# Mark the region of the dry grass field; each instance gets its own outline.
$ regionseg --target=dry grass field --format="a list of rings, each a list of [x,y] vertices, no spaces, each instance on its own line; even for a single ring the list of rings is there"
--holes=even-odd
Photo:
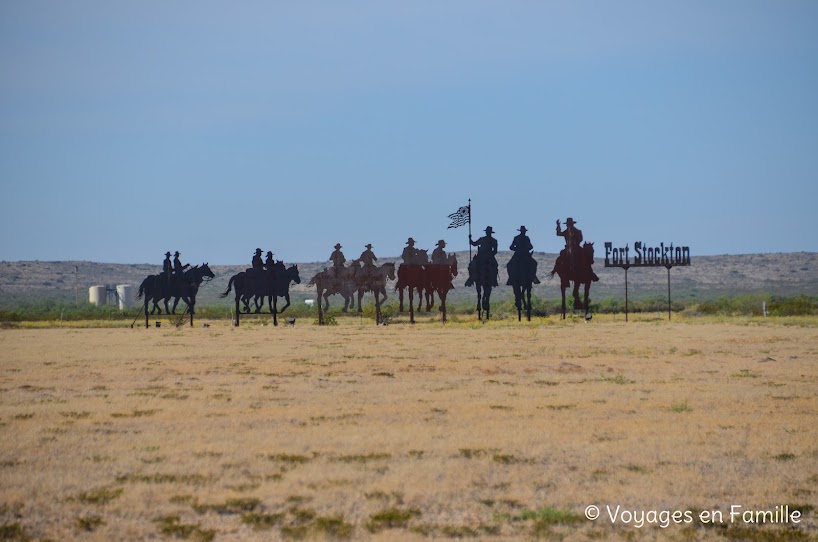
[[[321,539],[418,540],[426,538],[696,540],[815,540],[818,534],[818,323],[815,319],[723,322],[605,321],[602,317],[589,323],[545,319],[530,323],[502,322],[376,326],[351,319],[331,328],[301,324],[275,328],[247,321],[238,329],[215,323],[209,328],[93,329],[17,329],[0,331],[0,539],[43,540],[242,540]],[[746,516],[729,516],[735,512],[784,512],[799,523],[755,525]],[[601,508],[596,522],[584,517],[589,504]]]

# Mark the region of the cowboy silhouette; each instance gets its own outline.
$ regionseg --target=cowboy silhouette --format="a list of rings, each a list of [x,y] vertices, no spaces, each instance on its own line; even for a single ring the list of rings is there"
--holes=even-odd
[[[496,257],[498,250],[498,244],[496,239],[491,236],[494,231],[490,225],[485,230],[486,235],[473,242],[471,235],[469,237],[469,243],[473,246],[478,247],[477,255],[470,264],[470,276],[465,285],[470,287],[474,282],[476,274],[472,273],[473,269],[472,266],[488,271],[489,286],[497,286],[498,268]]]
[[[556,235],[564,237],[566,246],[561,252],[560,256],[564,255],[568,260],[569,269],[573,272],[579,267],[579,258],[581,257],[580,246],[583,240],[582,231],[575,227],[576,222],[569,216],[566,221],[566,229],[562,232],[560,220],[556,220]]]
[[[167,284],[170,285],[173,272],[173,265],[171,259],[171,254],[168,250],[165,255],[165,259],[163,263],[163,269],[162,273],[165,275]]]
[[[415,246],[415,240],[410,236],[405,244],[409,245],[404,248],[401,256],[405,264],[415,264],[417,259],[417,254],[419,251]]]
[[[366,249],[360,256],[359,259],[364,265],[366,267],[371,267],[375,266],[375,261],[377,261],[377,258],[372,250],[372,245],[370,244],[365,245]]]
[[[275,262],[273,258],[274,254],[269,250],[266,254],[266,258],[264,263],[264,267],[268,273],[272,274],[274,272]]]
[[[509,263],[509,268],[515,265],[525,265],[528,270],[528,274],[533,284],[539,284],[540,282],[536,275],[537,263],[532,254],[533,246],[529,238],[526,234],[527,230],[524,225],[517,231],[521,232],[514,239],[509,249],[515,252]],[[507,285],[512,285],[511,277],[508,278]]]
[[[445,240],[439,240],[431,256],[431,263],[436,264],[446,264],[448,256],[444,249],[446,245]]]
[[[263,269],[264,265],[261,256],[263,251],[259,248],[257,248],[251,262],[252,268],[254,270],[259,270]]]
[[[346,259],[344,255],[341,251],[342,245],[339,243],[337,243],[334,248],[335,249],[332,253],[329,259],[333,263],[332,267],[334,271],[336,276],[340,273],[344,266]]]
[[[183,265],[180,259],[180,252],[176,251],[174,255],[173,265],[174,273],[176,280],[181,279],[185,269],[191,266],[188,264]]]

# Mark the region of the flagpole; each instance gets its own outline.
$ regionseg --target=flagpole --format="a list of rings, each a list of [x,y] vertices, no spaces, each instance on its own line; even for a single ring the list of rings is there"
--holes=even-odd
[[[469,258],[469,262],[471,262],[472,257],[471,232],[471,201],[469,197],[468,202],[468,213],[469,221],[468,219],[469,235],[469,250],[470,254]]]

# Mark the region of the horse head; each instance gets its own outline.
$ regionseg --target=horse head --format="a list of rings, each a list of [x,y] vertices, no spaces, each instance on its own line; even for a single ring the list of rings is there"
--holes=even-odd
[[[288,279],[296,284],[300,284],[301,282],[300,276],[299,274],[297,265],[293,265],[287,269],[287,273]]]
[[[209,264],[206,262],[202,264],[201,268],[199,268],[199,273],[204,277],[211,279],[215,278],[215,275],[209,267]]]
[[[387,276],[389,280],[395,280],[396,277],[395,272],[395,263],[386,263],[381,266],[381,268],[386,270],[386,276]]]
[[[593,263],[594,253],[594,246],[593,248],[594,243],[585,242],[582,247],[589,262]]]
[[[451,272],[452,276],[457,276],[458,272],[456,255],[452,253],[448,257],[447,262],[450,267]]]

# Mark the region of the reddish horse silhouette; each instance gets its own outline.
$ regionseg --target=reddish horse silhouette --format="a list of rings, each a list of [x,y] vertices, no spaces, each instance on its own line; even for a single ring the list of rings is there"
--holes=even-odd
[[[446,263],[442,264],[426,264],[424,277],[425,283],[424,287],[426,294],[427,308],[426,306],[427,313],[434,305],[434,295],[436,292],[440,300],[440,310],[443,322],[447,322],[446,301],[448,292],[453,288],[452,279],[458,274],[456,254],[449,254]]]
[[[562,319],[566,318],[566,307],[565,292],[573,282],[574,309],[583,309],[587,320],[591,318],[588,310],[589,302],[589,292],[592,282],[599,280],[592,269],[594,258],[594,252],[593,243],[585,242],[577,255],[577,259],[573,270],[568,253],[564,249],[557,259],[551,274],[551,278],[557,273],[560,278],[562,298]],[[580,284],[584,285],[584,302],[579,301],[579,288]]]

